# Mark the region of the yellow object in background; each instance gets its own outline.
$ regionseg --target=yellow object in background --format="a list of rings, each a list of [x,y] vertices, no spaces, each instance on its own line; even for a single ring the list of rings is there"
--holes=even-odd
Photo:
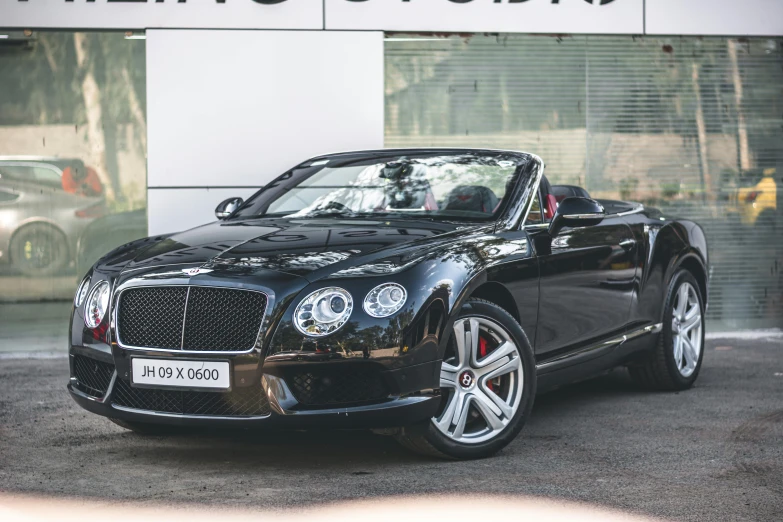
[[[763,171],[763,177],[756,185],[749,187],[738,189],[738,206],[741,222],[747,225],[755,224],[762,214],[774,217],[774,213],[777,208],[777,184],[774,178],[776,172],[776,168],[768,168]]]

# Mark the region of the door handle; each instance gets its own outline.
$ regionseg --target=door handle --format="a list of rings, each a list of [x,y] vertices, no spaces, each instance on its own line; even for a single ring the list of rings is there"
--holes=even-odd
[[[620,241],[619,245],[625,250],[628,251],[632,250],[635,246],[636,244],[636,240],[632,239],[627,239]]]

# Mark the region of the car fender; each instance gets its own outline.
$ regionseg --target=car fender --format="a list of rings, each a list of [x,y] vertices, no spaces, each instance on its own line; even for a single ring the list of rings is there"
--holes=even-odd
[[[291,299],[267,348],[266,354],[277,360],[303,356],[303,351],[325,354],[339,351],[362,352],[365,358],[383,359],[393,367],[425,363],[442,358],[447,340],[443,332],[448,332],[464,303],[485,283],[502,284],[502,268],[513,268],[513,263],[523,261],[530,262],[533,254],[524,232],[497,234],[479,233],[441,245],[436,249],[415,252],[339,271],[331,276],[309,284]],[[338,331],[320,338],[309,338],[295,330],[291,322],[298,302],[313,292],[331,285],[346,289],[353,297],[353,311],[349,322]],[[372,318],[363,308],[364,297],[376,286],[390,282],[402,285],[408,293],[406,302],[402,309],[388,318]],[[374,269],[382,266],[387,274],[373,274]]]

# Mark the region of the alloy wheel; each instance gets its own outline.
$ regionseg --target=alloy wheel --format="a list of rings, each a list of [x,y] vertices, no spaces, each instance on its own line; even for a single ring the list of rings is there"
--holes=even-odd
[[[684,282],[678,289],[672,312],[672,338],[674,361],[680,374],[684,377],[689,377],[697,368],[702,347],[702,313],[699,299],[695,289],[690,283]]]
[[[517,346],[508,332],[498,323],[485,317],[463,317],[454,323],[449,356],[443,360],[440,378],[440,385],[445,404],[440,414],[433,418],[434,426],[450,439],[460,443],[475,444],[490,440],[502,432],[510,422],[522,401],[524,377],[523,363]]]

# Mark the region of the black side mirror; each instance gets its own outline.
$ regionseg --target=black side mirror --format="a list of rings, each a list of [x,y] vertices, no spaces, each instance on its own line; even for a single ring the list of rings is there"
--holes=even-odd
[[[559,205],[549,227],[549,235],[554,238],[564,226],[575,228],[595,225],[600,223],[605,218],[605,210],[603,206],[593,199],[581,197],[566,197]]]
[[[237,197],[233,197],[225,200],[218,204],[215,210],[215,214],[218,220],[223,220],[230,216],[244,201],[242,198]]]

